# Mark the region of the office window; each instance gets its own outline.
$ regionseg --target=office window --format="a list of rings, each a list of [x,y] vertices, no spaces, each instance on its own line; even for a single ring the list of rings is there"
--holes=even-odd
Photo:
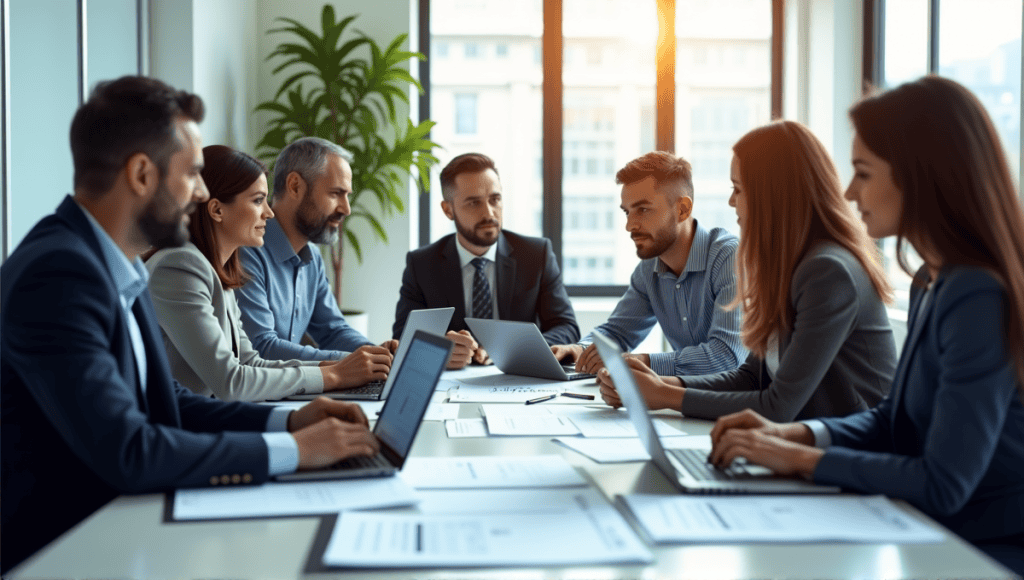
[[[443,147],[441,166],[453,155],[469,150],[485,151],[497,160],[505,192],[505,228],[551,239],[572,294],[621,295],[638,258],[618,207],[621,187],[613,182],[616,171],[629,161],[660,146],[686,157],[697,156],[703,169],[696,171],[700,222],[706,226],[724,225],[735,230],[735,219],[728,205],[730,145],[746,130],[769,120],[771,107],[771,28],[782,0],[556,0],[510,3],[499,0],[480,0],[473,15],[460,14],[457,0],[430,0],[432,42],[473,43],[486,36],[502,38],[492,51],[481,45],[473,63],[449,68],[441,58],[431,62],[431,119],[455,119],[455,124],[435,127],[433,135]],[[658,14],[667,7],[676,13],[676,70],[661,71],[679,80],[664,89],[675,96],[674,125],[663,120],[668,116],[656,99]],[[455,110],[445,117],[445,94],[478,94],[475,133],[465,133]],[[420,237],[423,244],[453,230],[434,203],[429,205],[430,225]],[[514,163],[533,165],[533,152],[552,140],[561,146],[561,158],[543,157],[528,171],[516,170]],[[556,85],[561,88],[561,125],[551,122],[558,117],[542,114]],[[555,51],[546,62],[549,70],[560,71],[560,84],[544,79],[545,46]],[[510,53],[534,55],[523,62],[507,58]],[[544,20],[560,10],[560,27]],[[555,30],[561,41],[545,44]],[[691,123],[703,124],[699,131],[691,131]]]
[[[438,177],[441,170],[454,156],[469,152],[481,152],[495,160],[503,189],[503,222],[506,229],[527,235],[541,236],[543,160],[541,153],[541,35],[543,28],[541,2],[503,2],[499,0],[473,0],[473,10],[468,12],[459,0],[432,0],[430,7],[431,42],[448,44],[475,43],[486,36],[494,50],[480,48],[476,58],[469,62],[458,59],[429,59],[431,118],[438,122],[430,136],[444,148],[436,152],[440,161],[432,173],[431,201],[420,207],[429,220],[429,228],[424,228],[427,241],[433,241],[455,231],[453,225],[440,209],[441,194]],[[495,43],[492,33],[501,28],[501,42]],[[517,54],[532,55],[522,59],[510,57]]]
[[[440,58],[447,58],[449,53],[449,46],[447,42],[438,42],[434,44],[433,51],[433,56]]]
[[[474,59],[479,57],[480,49],[479,45],[475,42],[468,42],[464,44],[464,54],[465,58],[470,59]]]
[[[465,135],[472,135],[477,133],[477,95],[474,93],[459,93],[455,95],[455,130],[456,134]]]
[[[676,151],[692,164],[695,195],[694,213],[703,228],[721,227],[738,234],[735,213],[727,203],[731,192],[730,169],[732,145],[747,131],[770,121],[771,78],[770,73],[772,0],[722,0],[714,2],[695,0],[676,0],[677,65],[676,80]]]

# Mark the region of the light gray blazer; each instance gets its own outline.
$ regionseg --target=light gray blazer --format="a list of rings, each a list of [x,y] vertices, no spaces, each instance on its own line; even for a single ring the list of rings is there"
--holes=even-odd
[[[155,253],[145,264],[150,274],[149,287],[162,332],[173,376],[184,386],[198,394],[213,395],[225,400],[255,401],[281,398],[292,394],[319,393],[323,391],[323,379],[317,361],[274,361],[262,359],[253,348],[240,323],[240,313],[233,290],[224,290],[217,274],[207,259],[194,244],[188,243],[180,248],[168,248]]]
[[[749,408],[774,421],[789,421],[815,417],[842,416],[874,407],[889,391],[897,361],[894,338],[885,307],[866,272],[853,254],[835,243],[823,242],[812,247],[796,267],[791,284],[791,304],[795,313],[792,332],[779,338],[779,366],[772,381],[762,359],[752,353],[738,369],[710,375],[680,377],[686,390],[680,409],[685,415],[710,419]]]

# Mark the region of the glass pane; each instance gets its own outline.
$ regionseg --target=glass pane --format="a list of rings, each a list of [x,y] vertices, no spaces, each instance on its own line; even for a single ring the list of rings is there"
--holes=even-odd
[[[733,144],[750,129],[771,121],[771,0],[720,0],[713,2],[698,0],[676,0],[677,57],[676,86],[676,152],[692,163],[695,197],[694,214],[703,228],[721,227],[738,234],[735,212],[727,203],[731,192],[730,169]]]
[[[431,137],[444,148],[437,152],[440,162],[432,175],[430,236],[433,241],[454,231],[454,225],[440,209],[441,194],[438,176],[441,170],[454,156],[469,152],[481,152],[493,158],[500,174],[503,190],[503,225],[507,229],[528,235],[541,236],[542,187],[541,162],[542,100],[541,36],[543,29],[542,6],[539,0],[510,3],[500,0],[432,0],[431,5],[431,119],[437,123]]]
[[[654,94],[655,72],[654,57],[657,34],[657,18],[654,0],[565,0],[563,7],[564,58],[563,143],[563,278],[568,285],[626,285],[637,262],[634,246],[624,229],[624,221],[620,209],[620,186],[615,184],[615,174],[625,163],[654,148]]]
[[[987,110],[1000,136],[1015,178],[1019,184],[1021,164],[1021,108],[1022,2],[1018,0],[944,0],[940,3],[939,58],[939,73],[963,84],[976,94]]]
[[[884,72],[883,85],[890,87],[922,76],[928,72],[929,26],[929,0],[893,0],[884,2],[884,21],[882,25],[884,32]]]

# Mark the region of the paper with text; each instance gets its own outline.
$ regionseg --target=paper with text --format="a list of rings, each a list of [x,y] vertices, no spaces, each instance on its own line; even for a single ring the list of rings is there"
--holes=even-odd
[[[869,543],[925,543],[942,541],[942,532],[915,519],[883,496],[782,496],[706,497],[635,494],[623,496],[623,500],[645,529],[652,540],[659,543],[744,542],[846,542]]]
[[[560,512],[520,514],[503,513],[450,515],[436,514],[401,514],[381,512],[345,512],[339,517],[324,555],[324,564],[351,567],[385,567],[544,566],[602,564],[650,563],[653,556],[618,513],[596,490],[588,488],[576,492]]]
[[[586,480],[559,455],[541,455],[524,457],[489,456],[449,457],[415,457],[408,459],[401,473],[402,478],[413,487],[419,489],[549,487],[588,485]]]
[[[418,500],[417,493],[400,477],[380,477],[374,478],[343,480],[325,480],[312,482],[268,483],[262,485],[195,489],[179,489],[174,492],[173,514],[174,520],[192,520],[244,518],[335,513],[344,510],[404,506],[415,504]]]
[[[489,437],[485,421],[481,418],[467,418],[465,419],[445,420],[445,426],[448,437],[455,438]]]
[[[554,441],[585,456],[598,463],[615,463],[645,461],[651,459],[638,437],[630,438],[598,438],[558,437]],[[660,437],[661,443],[667,449],[697,448],[710,450],[710,438],[706,435],[688,435],[682,436]]]

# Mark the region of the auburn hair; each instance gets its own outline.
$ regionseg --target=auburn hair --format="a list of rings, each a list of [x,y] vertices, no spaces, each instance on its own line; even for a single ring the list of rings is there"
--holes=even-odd
[[[746,211],[737,256],[737,294],[731,306],[744,306],[744,316],[741,336],[744,344],[753,353],[764,358],[772,334],[785,335],[792,331],[795,314],[791,301],[791,283],[796,267],[816,242],[832,241],[852,253],[864,268],[879,296],[888,303],[892,303],[893,291],[884,273],[878,249],[866,233],[865,227],[844,197],[836,167],[823,145],[805,125],[785,119],[757,128],[744,135],[732,148],[739,165],[739,174]]]
[[[984,107],[974,94],[954,81],[933,74],[880,94],[867,97],[850,109],[850,116],[857,134],[866,147],[890,165],[894,183],[903,195],[902,209],[897,230],[897,248],[901,268],[912,274],[905,255],[906,241],[922,244],[945,265],[965,265],[989,269],[1000,280],[1008,296],[1004,330],[1009,354],[1015,367],[1020,391],[1024,398],[1024,214],[999,137]]]
[[[211,145],[203,148],[205,165],[200,173],[209,191],[210,197],[208,201],[198,205],[190,216],[189,232],[191,240],[208,260],[217,273],[224,289],[240,288],[248,279],[240,260],[237,248],[224,265],[219,262],[219,243],[214,221],[207,210],[209,201],[215,199],[225,204],[229,204],[241,193],[249,189],[260,176],[267,173],[265,165],[253,157],[245,153],[223,145]]]

